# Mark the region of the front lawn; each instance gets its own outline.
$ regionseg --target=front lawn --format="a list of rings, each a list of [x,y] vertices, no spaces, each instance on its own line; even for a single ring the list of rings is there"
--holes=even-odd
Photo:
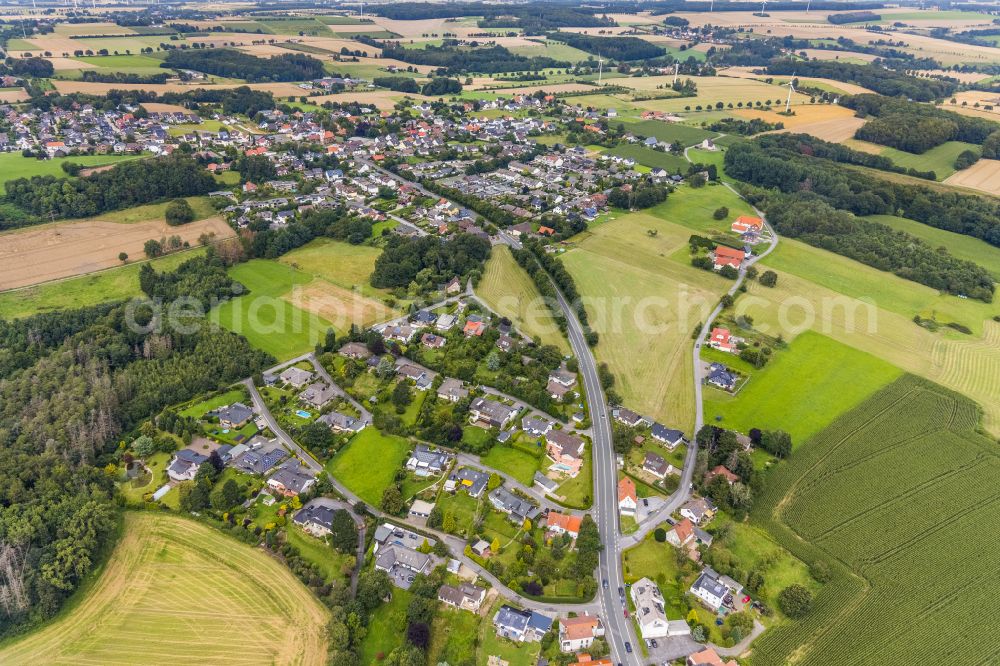
[[[533,484],[534,473],[540,469],[540,458],[506,445],[495,445],[481,460],[483,464],[507,474],[529,487]]]

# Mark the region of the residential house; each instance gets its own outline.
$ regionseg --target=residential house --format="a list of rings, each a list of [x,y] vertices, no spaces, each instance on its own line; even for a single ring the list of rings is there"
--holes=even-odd
[[[301,388],[306,385],[312,380],[314,373],[294,366],[292,366],[283,370],[279,376],[281,381],[296,388]]]
[[[667,541],[677,548],[685,547],[692,543],[695,539],[694,530],[694,525],[689,518],[684,518],[676,523],[666,534]]]
[[[407,516],[412,519],[427,519],[434,507],[434,504],[420,499],[415,499],[410,508]]]
[[[466,337],[479,337],[486,331],[486,324],[482,321],[476,321],[468,319],[463,329],[463,332]]]
[[[446,284],[445,289],[444,289],[447,294],[452,295],[460,293],[462,290],[462,285],[460,279],[456,276]]]
[[[505,353],[509,353],[517,350],[520,345],[519,341],[508,334],[502,334],[497,340],[496,345],[499,350]]]
[[[662,480],[673,471],[673,467],[666,462],[664,458],[653,452],[645,452],[642,470]]]
[[[620,407],[612,411],[614,418],[628,427],[637,427],[644,421],[642,416],[624,407]]]
[[[333,386],[321,381],[317,381],[309,385],[299,396],[300,400],[310,406],[320,409],[338,395],[339,391]]]
[[[472,612],[478,612],[485,598],[486,592],[485,588],[479,587],[466,582],[458,586],[442,585],[438,591],[438,599],[447,605]]]
[[[705,606],[716,612],[724,605],[726,597],[733,594],[738,594],[742,589],[741,585],[728,576],[721,576],[710,567],[705,567],[690,588],[690,592],[696,596]]]
[[[557,471],[575,477],[580,471],[583,461],[583,457],[585,442],[580,438],[560,430],[551,429],[545,436],[547,445],[546,454],[555,463],[552,467]]]
[[[420,327],[425,327],[433,325],[438,317],[427,310],[420,310],[412,316],[412,320],[414,324]]]
[[[320,538],[329,535],[332,531],[332,522],[335,509],[312,500],[294,514],[293,522],[298,525],[305,531],[313,536]]]
[[[705,478],[706,484],[711,482],[717,477],[724,477],[728,485],[732,486],[736,482],[740,481],[740,477],[735,474],[723,465],[718,465],[707,473]]]
[[[325,424],[335,432],[342,432],[357,433],[364,429],[365,423],[360,419],[340,413],[336,411],[332,411],[320,416],[317,421]]]
[[[249,407],[241,403],[234,403],[230,405],[210,412],[206,416],[213,416],[218,417],[220,425],[224,428],[233,429],[240,429],[252,419],[253,415],[253,410]]]
[[[280,466],[266,482],[269,487],[286,497],[292,497],[304,492],[315,484],[315,472],[305,466],[297,459],[291,459]]]
[[[645,640],[668,637],[669,633],[669,621],[666,615],[664,600],[661,592],[657,585],[648,578],[644,577],[633,583],[630,589],[630,594],[635,607],[635,618],[639,626],[641,637]]]
[[[619,510],[622,515],[635,516],[637,509],[637,493],[635,483],[628,477],[623,477],[618,484],[618,500]]]
[[[729,392],[734,390],[739,377],[727,367],[719,363],[711,363],[705,381],[710,384]]]
[[[176,452],[167,468],[168,477],[175,481],[188,481],[194,479],[200,465],[208,460],[208,456],[203,455],[191,449],[186,448]]]
[[[514,608],[508,605],[503,605],[493,617],[493,622],[497,636],[503,637],[519,642],[537,642],[548,632],[552,624],[552,619],[535,611],[522,610]]]
[[[669,450],[674,450],[683,440],[684,435],[682,431],[667,428],[659,423],[654,423],[651,430],[651,434],[654,439],[662,443]]]
[[[382,332],[384,339],[406,344],[414,335],[415,329],[408,324],[395,325],[387,326]]]
[[[397,365],[396,372],[399,377],[413,381],[415,388],[421,391],[427,391],[431,386],[433,380],[426,370],[400,359],[401,362]]]
[[[721,657],[711,647],[708,647],[698,652],[690,654],[686,660],[686,666],[739,666],[738,662],[734,660],[723,661]]]
[[[720,327],[715,327],[711,332],[708,343],[710,347],[729,353],[736,353],[738,350],[738,344],[742,342],[742,339],[731,335],[728,329]]]
[[[593,659],[588,653],[581,653],[577,655],[577,661],[569,664],[568,666],[613,666],[613,663],[610,658]]]
[[[565,395],[572,392],[572,389],[567,387],[556,381],[549,379],[546,387],[546,391],[550,397],[554,400],[562,401]]]
[[[605,632],[603,624],[598,616],[585,614],[570,618],[560,619],[558,637],[561,652],[576,652],[590,647],[596,638],[603,636]]]
[[[357,342],[349,342],[340,348],[339,353],[343,356],[358,360],[364,360],[368,358],[372,355],[365,344]]]
[[[518,409],[487,398],[476,397],[470,405],[470,416],[473,423],[477,425],[485,425],[485,427],[492,427],[505,428],[510,421],[517,415]]]
[[[739,270],[745,258],[745,251],[720,245],[715,248],[713,253],[714,263],[714,270],[720,270],[726,266]]]
[[[439,399],[455,403],[469,396],[469,391],[465,388],[462,380],[451,378],[445,378],[438,389],[437,394]]]
[[[447,338],[430,333],[424,333],[421,337],[421,344],[431,349],[439,349],[445,346],[447,342]]]
[[[449,479],[445,485],[445,490],[449,492],[453,492],[457,489],[464,489],[471,498],[478,498],[487,487],[489,481],[490,475],[482,471],[467,467],[463,467],[450,475]]]
[[[544,436],[552,429],[553,424],[546,419],[530,415],[526,415],[521,421],[522,430],[526,433],[533,436]]]
[[[690,499],[680,508],[680,516],[690,519],[694,523],[699,525],[710,520],[715,514],[717,508],[710,499],[701,497]]]
[[[530,502],[515,495],[501,486],[497,488],[492,492],[488,496],[491,503],[495,508],[508,516],[511,521],[520,524],[526,519],[533,521],[541,512],[539,508]]]
[[[390,545],[380,548],[375,560],[375,569],[387,572],[395,586],[407,589],[416,575],[429,572],[432,567],[432,560],[431,555],[397,545]]]
[[[419,476],[426,476],[442,473],[450,463],[453,455],[445,451],[431,448],[423,444],[418,444],[412,453],[406,464],[407,469],[412,471]]]
[[[438,317],[435,325],[436,329],[441,332],[445,332],[453,328],[458,318],[454,315],[445,313]]]
[[[533,477],[533,485],[537,486],[546,494],[554,494],[557,489],[559,484],[554,480],[547,477],[536,470]]]
[[[265,474],[288,456],[287,452],[276,439],[268,440],[259,436],[251,439],[247,445],[248,449],[241,455],[233,458],[232,467],[244,473],[259,475]]]
[[[562,514],[554,511],[549,511],[546,523],[546,531],[555,534],[568,534],[575,540],[579,535],[579,531],[582,524],[582,517]]]

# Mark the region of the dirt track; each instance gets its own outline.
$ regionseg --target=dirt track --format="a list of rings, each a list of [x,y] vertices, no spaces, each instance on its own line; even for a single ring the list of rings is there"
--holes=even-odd
[[[177,227],[170,227],[162,221],[151,221],[132,224],[122,224],[97,220],[60,223],[0,234],[0,291],[88,273],[119,265],[118,254],[123,251],[134,259],[144,257],[143,246],[147,240],[177,235],[194,245],[201,234],[213,232],[221,239],[235,234],[221,217],[213,217]]]

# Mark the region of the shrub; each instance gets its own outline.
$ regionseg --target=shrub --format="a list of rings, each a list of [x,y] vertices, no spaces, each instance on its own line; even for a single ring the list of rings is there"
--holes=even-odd
[[[806,615],[811,608],[812,602],[812,594],[808,589],[799,584],[794,584],[785,588],[779,593],[777,601],[783,613],[790,618],[797,619]]]
[[[666,541],[666,531],[662,528],[657,528],[654,532],[654,537],[656,541],[662,543]]]
[[[189,203],[184,199],[175,199],[168,204],[165,213],[165,219],[167,224],[171,226],[177,226],[188,223],[194,220],[195,214]]]

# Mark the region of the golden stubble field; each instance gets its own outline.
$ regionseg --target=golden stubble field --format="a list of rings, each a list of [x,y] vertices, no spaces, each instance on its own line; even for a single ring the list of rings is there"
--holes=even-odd
[[[121,265],[117,255],[124,251],[133,259],[144,258],[143,245],[148,240],[177,235],[194,246],[202,234],[214,233],[218,240],[234,235],[232,228],[219,216],[174,227],[169,226],[162,220],[153,220],[131,224],[124,224],[96,219],[72,222],[61,222],[9,232],[0,235],[0,291],[93,272]]]
[[[199,522],[157,512],[127,512],[124,519],[124,532],[102,573],[73,608],[53,622],[0,650],[0,663],[9,665],[60,664],[92,665],[115,664],[268,664],[318,666],[326,661],[325,623],[330,615],[293,574],[275,559]]]

